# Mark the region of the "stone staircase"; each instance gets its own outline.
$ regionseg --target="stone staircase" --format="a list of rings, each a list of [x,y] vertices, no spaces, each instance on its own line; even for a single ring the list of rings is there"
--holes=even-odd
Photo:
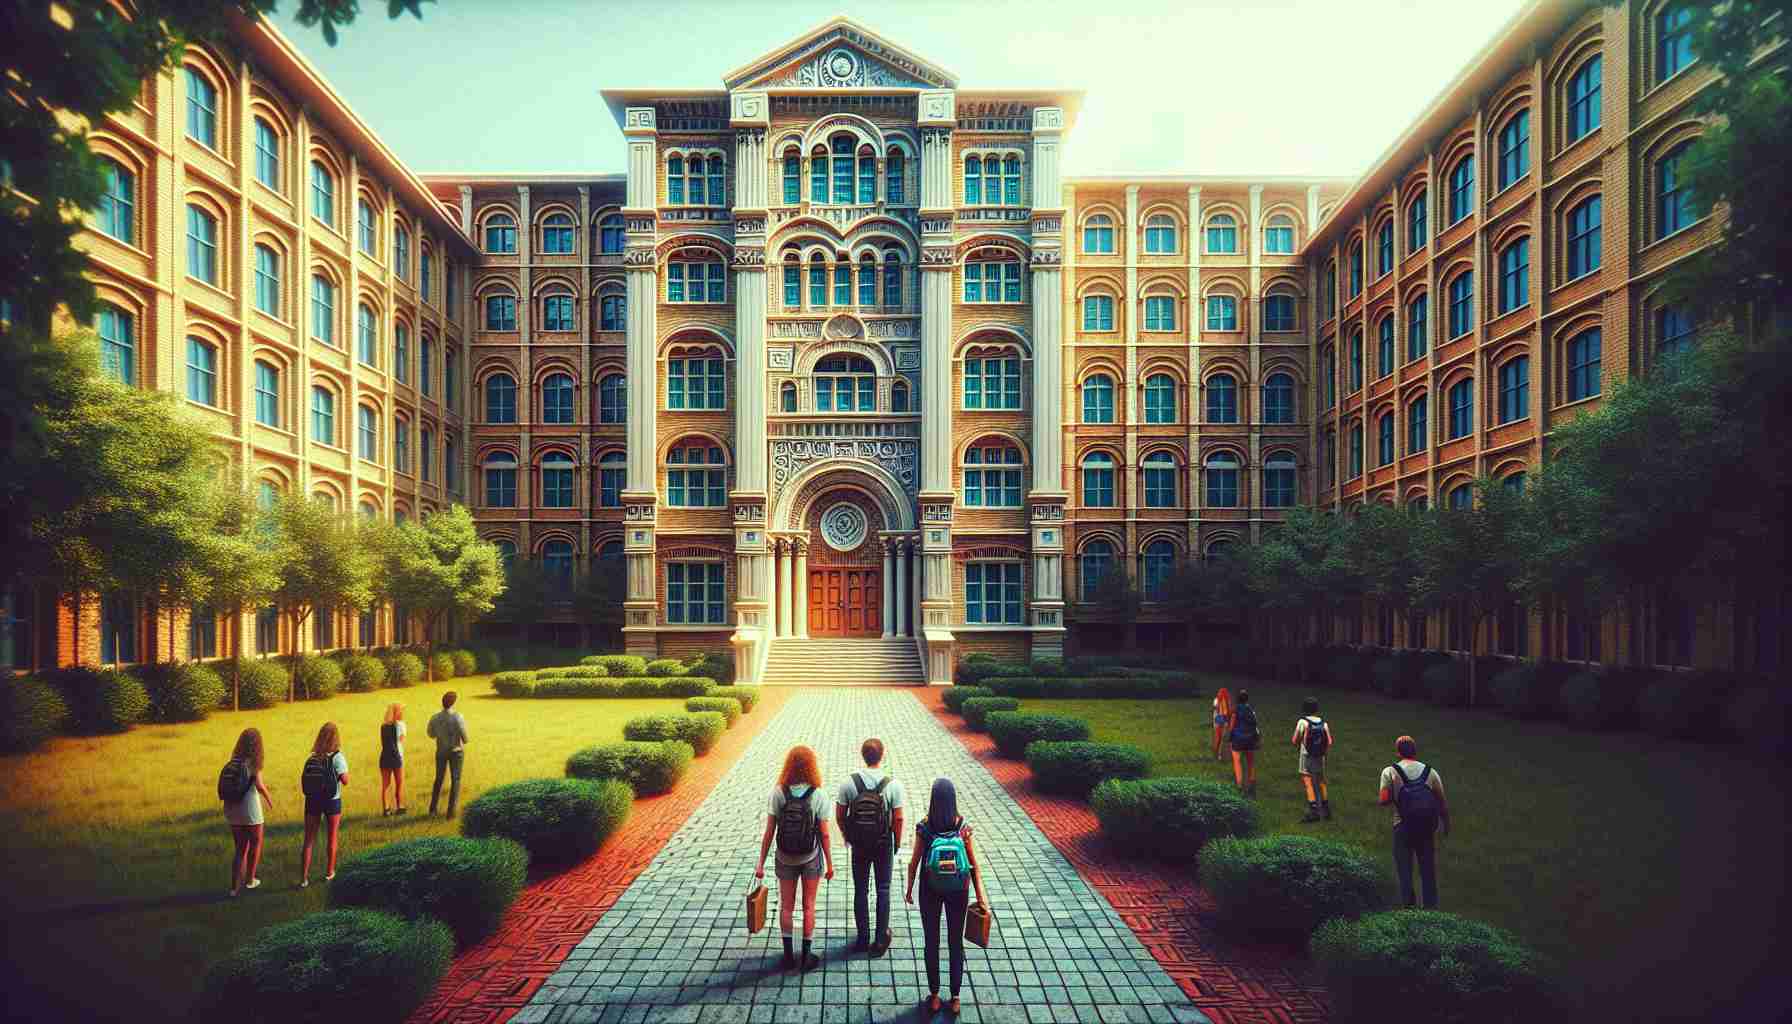
[[[773,641],[763,676],[763,683],[774,685],[840,686],[859,685],[922,685],[926,680],[914,638],[870,638],[780,638]]]

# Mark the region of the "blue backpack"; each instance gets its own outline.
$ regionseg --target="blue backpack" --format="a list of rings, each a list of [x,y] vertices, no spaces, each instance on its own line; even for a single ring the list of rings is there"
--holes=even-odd
[[[968,852],[960,832],[956,830],[942,834],[929,834],[929,842],[923,863],[927,881],[933,892],[941,894],[967,892],[971,870]]]
[[[1402,783],[1393,800],[1400,815],[1402,827],[1410,834],[1429,835],[1436,831],[1439,820],[1439,804],[1435,793],[1428,784],[1431,770],[1428,764],[1416,776],[1409,778],[1397,763],[1391,766]]]

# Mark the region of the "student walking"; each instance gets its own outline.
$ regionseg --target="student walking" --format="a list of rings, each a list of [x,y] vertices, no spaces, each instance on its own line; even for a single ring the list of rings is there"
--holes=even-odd
[[[455,818],[458,802],[464,758],[464,748],[469,739],[465,721],[459,712],[453,710],[457,697],[456,691],[448,691],[442,695],[442,709],[431,718],[426,727],[426,734],[436,742],[436,767],[429,814],[433,817],[437,811],[445,773],[451,777],[447,811],[447,818]]]
[[[1260,748],[1261,738],[1259,723],[1247,690],[1241,689],[1238,693],[1232,719],[1230,738],[1236,786],[1246,795],[1254,797],[1256,784],[1255,753]]]
[[[803,971],[815,969],[821,962],[812,950],[817,894],[822,877],[832,880],[834,870],[828,825],[827,798],[820,788],[821,776],[815,752],[807,746],[795,746],[787,753],[777,785],[772,792],[755,877],[763,880],[765,859],[776,839],[775,875],[779,884],[779,904],[783,949],[782,966],[788,971],[799,964],[793,945],[793,921],[796,895],[800,884],[803,907],[803,938],[800,964]]]
[[[407,814],[407,809],[404,805],[403,788],[404,754],[403,745],[407,732],[403,716],[403,703],[393,702],[388,706],[380,732],[380,759],[382,816]],[[387,795],[389,787],[392,794],[392,805],[388,810]]]
[[[1212,746],[1214,761],[1223,761],[1225,741],[1228,735],[1231,718],[1231,697],[1226,687],[1220,687],[1213,700],[1213,725]]]
[[[257,876],[264,835],[264,801],[267,810],[272,810],[273,802],[261,776],[264,758],[262,737],[256,728],[246,728],[239,736],[230,759],[220,774],[218,790],[226,820],[231,829],[234,847],[229,895],[235,898],[241,889],[254,889],[262,884]]]
[[[338,726],[333,722],[326,722],[321,728],[301,775],[301,790],[305,798],[304,837],[301,856],[301,888],[307,887],[313,851],[320,824],[325,827],[327,859],[325,881],[333,880],[336,872],[343,787],[348,783],[348,764],[341,750]]]
[[[1299,774],[1304,786],[1308,802],[1308,812],[1300,821],[1307,823],[1332,819],[1324,767],[1326,758],[1335,740],[1335,735],[1327,722],[1318,715],[1319,703],[1316,698],[1310,697],[1303,700],[1303,715],[1296,723],[1291,741],[1299,753]]]
[[[860,746],[864,767],[851,773],[836,795],[835,820],[849,846],[857,941],[853,949],[879,958],[887,952],[893,938],[890,929],[890,890],[894,857],[903,827],[904,792],[902,785],[883,770],[885,747],[879,739],[869,738]],[[871,932],[868,890],[874,880],[876,895],[876,932]]]
[[[907,876],[906,902],[914,903],[917,875],[921,882],[921,905],[925,942],[925,957],[929,988],[926,1005],[930,1014],[941,1009],[939,958],[941,917],[945,920],[949,947],[950,997],[947,1007],[952,1015],[960,1013],[960,991],[964,965],[964,929],[970,894],[974,888],[977,902],[987,907],[983,878],[972,841],[972,829],[957,812],[955,787],[949,779],[939,778],[933,783],[926,817],[917,824],[917,834]]]
[[[1450,816],[1441,778],[1433,768],[1418,760],[1416,743],[1411,736],[1400,736],[1396,742],[1397,762],[1382,770],[1378,803],[1394,807],[1393,858],[1401,899],[1408,908],[1416,906],[1411,875],[1413,862],[1417,861],[1422,888],[1423,906],[1427,909],[1437,909],[1436,845],[1440,824],[1442,836],[1450,832]]]

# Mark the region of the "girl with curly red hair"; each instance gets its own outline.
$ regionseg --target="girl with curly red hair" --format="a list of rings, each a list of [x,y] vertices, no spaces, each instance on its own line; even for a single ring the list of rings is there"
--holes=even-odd
[[[832,879],[834,872],[828,823],[830,801],[821,789],[821,772],[813,749],[799,745],[788,752],[776,787],[772,793],[755,877],[764,878],[764,862],[776,839],[775,874],[779,884],[779,911],[784,950],[782,964],[788,970],[798,965],[793,945],[793,918],[797,888],[801,884],[804,915],[801,966],[806,971],[819,966],[820,960],[812,951],[818,889],[822,878]]]

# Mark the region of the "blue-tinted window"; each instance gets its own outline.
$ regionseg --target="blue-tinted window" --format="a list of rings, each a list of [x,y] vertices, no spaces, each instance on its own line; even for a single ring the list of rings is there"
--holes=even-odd
[[[672,624],[719,624],[726,622],[726,601],[725,568],[722,563],[674,562],[667,565],[667,621]]]
[[[1448,439],[1453,440],[1470,435],[1473,428],[1473,379],[1464,379],[1451,387],[1448,392],[1449,414],[1449,432]]]
[[[336,287],[330,280],[319,274],[314,274],[312,279],[311,318],[310,333],[313,338],[329,345],[334,345],[335,308]]]
[[[1294,505],[1297,492],[1296,464],[1293,456],[1285,452],[1279,452],[1268,457],[1264,464],[1263,474],[1264,482],[1264,506],[1274,508],[1286,508]]]
[[[1428,446],[1429,436],[1428,429],[1428,402],[1426,396],[1420,395],[1410,402],[1407,409],[1407,422],[1408,430],[1407,453],[1412,454],[1424,451]]]
[[[626,378],[623,374],[612,374],[604,375],[600,383],[599,423],[618,424],[626,422],[627,399]]]
[[[557,332],[571,331],[575,329],[573,296],[559,294],[546,296],[543,300],[543,330]]]
[[[280,317],[280,283],[279,256],[271,247],[258,243],[255,247],[255,301],[257,309],[272,316]]]
[[[1656,81],[1663,81],[1691,64],[1695,58],[1692,47],[1692,25],[1694,10],[1691,4],[1678,4],[1665,8],[1656,14],[1657,56]]]
[[[1224,295],[1214,295],[1207,298],[1206,329],[1212,331],[1238,331],[1237,301],[1234,296]]]
[[[542,423],[567,424],[574,422],[574,386],[572,378],[567,374],[550,374],[543,382]]]
[[[1458,162],[1451,171],[1450,180],[1449,211],[1449,223],[1453,224],[1459,222],[1474,210],[1474,162],[1472,156],[1467,156]]]
[[[187,340],[187,396],[190,400],[210,406],[217,406],[217,348],[198,338],[189,336]]]
[[[334,394],[322,386],[314,386],[312,397],[312,441],[328,445],[335,445],[334,420]]]
[[[718,357],[704,358],[679,357],[668,360],[668,381],[667,408],[674,410],[722,410],[725,404],[725,379],[724,360]]]
[[[1011,445],[976,445],[965,452],[964,490],[966,505],[977,507],[1020,508],[1022,501],[1022,479],[1021,458],[1018,450]]]
[[[1097,452],[1089,455],[1083,460],[1083,472],[1082,504],[1086,507],[1113,507],[1115,503],[1114,483],[1115,471],[1114,459],[1106,453]]]
[[[1104,540],[1098,539],[1087,544],[1080,555],[1079,564],[1082,599],[1086,601],[1094,599],[1099,592],[1103,580],[1113,566],[1114,549],[1110,543]]]
[[[966,564],[965,577],[966,622],[976,624],[1018,624],[1022,622],[1024,591],[1022,583],[1022,564],[1018,562],[971,562]]]
[[[1208,219],[1206,231],[1206,251],[1210,254],[1231,254],[1237,252],[1237,230],[1236,221],[1231,215],[1221,213]]]
[[[1284,373],[1271,374],[1265,383],[1263,397],[1263,422],[1267,424],[1290,424],[1295,422],[1295,389],[1293,377]]]
[[[517,329],[516,310],[516,298],[510,295],[492,295],[485,298],[485,329],[489,331],[513,331]]]
[[[188,204],[187,209],[187,271],[190,276],[213,285],[218,284],[217,243],[217,221],[212,215],[196,205]]]
[[[571,217],[563,213],[550,214],[543,223],[543,241],[542,250],[544,254],[572,254],[574,250],[574,238],[575,228]]]
[[[1602,56],[1596,54],[1584,63],[1570,78],[1567,88],[1567,132],[1569,141],[1576,141],[1602,125]]]
[[[1211,423],[1238,423],[1237,387],[1235,379],[1229,374],[1221,373],[1210,377],[1207,382],[1207,421]]]
[[[1602,389],[1602,330],[1596,327],[1582,331],[1569,340],[1566,353],[1568,366],[1567,381],[1568,400],[1575,401],[1599,395]]]
[[[625,486],[626,476],[626,456],[619,452],[610,452],[602,457],[599,462],[599,484],[598,501],[599,507],[621,507],[621,494]]]
[[[1409,254],[1422,249],[1428,241],[1427,196],[1422,191],[1408,208],[1407,215],[1407,250]]]
[[[271,364],[261,361],[256,361],[254,386],[255,398],[255,417],[257,422],[272,427],[279,427],[279,379],[278,370]]]
[[[1237,457],[1229,452],[1217,452],[1208,456],[1204,467],[1205,495],[1204,502],[1207,507],[1226,508],[1238,507],[1239,502],[1239,463]]]
[[[1264,330],[1272,332],[1285,332],[1297,330],[1295,298],[1286,294],[1272,294],[1266,297],[1264,305]]]
[[[1021,360],[1017,357],[997,358],[978,357],[966,359],[964,363],[964,388],[963,407],[968,410],[1018,410],[1021,406]]]
[[[1088,217],[1085,221],[1083,235],[1083,248],[1086,254],[1112,254],[1115,250],[1115,243],[1113,219],[1104,214],[1096,214]]]
[[[485,222],[485,249],[488,253],[499,254],[514,254],[516,250],[516,220],[507,213],[494,213]]]
[[[1112,378],[1104,374],[1095,374],[1086,379],[1082,386],[1083,412],[1083,422],[1100,424],[1113,423],[1115,414],[1113,383]]]
[[[668,504],[674,507],[724,507],[726,503],[725,469],[721,449],[692,444],[674,447],[669,456],[670,469],[667,474]]]
[[[1499,154],[1498,186],[1502,190],[1528,174],[1529,126],[1529,109],[1520,111],[1511,117],[1501,129],[1498,140]]]
[[[1657,217],[1657,238],[1665,237],[1690,225],[1698,218],[1693,195],[1684,178],[1681,163],[1690,142],[1683,142],[1675,147],[1656,163],[1657,188],[1656,193]]]
[[[1384,317],[1378,322],[1377,331],[1378,336],[1377,355],[1377,377],[1384,377],[1393,372],[1395,364],[1395,354],[1394,323],[1392,314]]]
[[[358,307],[357,319],[358,358],[361,363],[371,366],[377,365],[378,341],[378,327],[377,318],[369,306],[363,304]]]
[[[515,423],[517,415],[517,384],[509,374],[499,373],[487,378],[485,385],[485,416],[488,423],[502,424]]]
[[[1658,354],[1665,356],[1677,355],[1688,350],[1691,346],[1696,328],[1696,324],[1691,314],[1683,308],[1675,306],[1663,306],[1656,313],[1656,334]]]
[[[1428,295],[1422,294],[1414,298],[1407,306],[1407,324],[1408,330],[1406,359],[1412,361],[1421,358],[1426,354],[1428,347]]]
[[[216,149],[217,119],[217,91],[210,81],[191,66],[183,68],[186,87],[186,135],[211,148]]]
[[[334,177],[322,163],[314,160],[311,165],[311,212],[314,218],[329,226],[334,226]]]
[[[542,458],[540,473],[542,484],[540,505],[545,508],[572,508],[574,503],[574,485],[575,467],[572,459],[560,453],[552,453]]]
[[[1113,297],[1106,295],[1089,295],[1083,299],[1083,330],[1106,332],[1115,330],[1113,303]]]
[[[1165,374],[1153,374],[1146,379],[1144,393],[1145,422],[1149,424],[1168,424],[1176,421],[1176,385],[1174,379]]]
[[[126,243],[134,243],[134,208],[135,176],[116,161],[103,157],[101,161],[105,183],[97,213],[95,226],[103,233]]]
[[[1578,278],[1599,268],[1602,261],[1602,196],[1595,195],[1583,200],[1569,211],[1567,251],[1568,275],[1570,279]]]
[[[1395,431],[1394,416],[1391,411],[1382,415],[1378,421],[1378,455],[1377,466],[1384,466],[1391,464],[1395,456]]]
[[[370,406],[362,405],[357,410],[358,455],[362,460],[377,461],[378,455],[377,422],[374,410]]]
[[[1459,337],[1470,332],[1474,326],[1473,309],[1473,287],[1472,272],[1463,272],[1450,282],[1449,331],[1451,338]]]
[[[604,217],[600,222],[600,252],[604,254],[619,254],[624,251],[626,242],[625,222],[619,214],[612,214]]]
[[[1528,281],[1529,273],[1528,250],[1528,239],[1519,239],[1506,247],[1500,254],[1501,271],[1499,297],[1499,312],[1503,314],[1526,305],[1528,301]]]
[[[280,190],[279,175],[279,137],[272,125],[264,119],[257,117],[254,122],[255,148],[255,172],[257,180],[267,187],[276,191]]]
[[[1377,263],[1376,268],[1377,276],[1383,275],[1392,271],[1395,257],[1394,232],[1393,223],[1391,219],[1381,225],[1377,233]]]

